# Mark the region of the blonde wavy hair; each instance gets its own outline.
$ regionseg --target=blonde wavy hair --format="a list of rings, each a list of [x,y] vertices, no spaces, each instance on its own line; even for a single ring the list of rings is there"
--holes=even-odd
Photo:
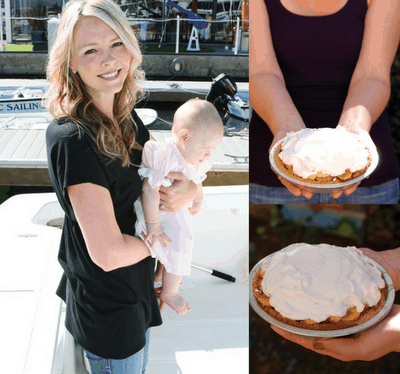
[[[50,82],[50,87],[46,101],[46,106],[53,117],[58,118],[66,117],[76,123],[81,127],[88,127],[95,135],[96,142],[99,152],[113,159],[120,159],[123,166],[131,165],[129,154],[133,148],[142,148],[136,143],[135,134],[132,124],[137,128],[131,114],[136,102],[142,98],[144,94],[143,85],[144,73],[140,68],[142,61],[142,56],[136,36],[125,15],[117,4],[112,0],[70,0],[62,13],[56,40],[51,50],[47,67],[47,77]],[[122,138],[118,135],[117,130],[110,119],[95,106],[85,84],[79,76],[71,71],[70,66],[72,55],[73,34],[78,21],[87,16],[96,17],[112,28],[121,39],[132,58],[128,75],[120,92],[115,95],[113,114],[120,125]]]

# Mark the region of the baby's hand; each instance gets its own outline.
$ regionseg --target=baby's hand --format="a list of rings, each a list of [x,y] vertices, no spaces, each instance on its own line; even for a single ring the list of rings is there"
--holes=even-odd
[[[193,202],[192,206],[188,208],[189,211],[192,216],[196,215],[201,212],[202,208],[202,201],[198,201],[200,202]]]
[[[171,240],[162,230],[160,223],[146,223],[147,229],[147,233],[144,237],[144,241],[148,243],[153,249],[155,245],[158,241],[160,243],[162,247],[166,247],[169,241],[170,242],[172,241]]]

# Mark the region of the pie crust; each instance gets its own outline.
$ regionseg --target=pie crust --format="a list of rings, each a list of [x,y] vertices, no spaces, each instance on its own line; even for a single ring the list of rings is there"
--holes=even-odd
[[[372,160],[371,155],[369,155],[368,159],[368,163],[366,167],[361,170],[359,170],[351,173],[350,169],[346,169],[346,172],[338,176],[333,176],[320,172],[316,174],[312,175],[307,178],[303,178],[298,175],[293,171],[293,167],[285,163],[280,159],[279,155],[281,151],[281,143],[277,148],[274,156],[275,162],[279,169],[287,175],[298,180],[302,182],[308,183],[319,184],[334,184],[346,182],[356,178],[360,176],[366,172],[370,165]]]

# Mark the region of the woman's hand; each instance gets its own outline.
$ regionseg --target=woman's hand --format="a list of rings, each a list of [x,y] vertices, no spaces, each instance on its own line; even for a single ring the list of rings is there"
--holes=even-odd
[[[389,275],[393,282],[396,291],[400,290],[400,248],[395,249],[391,250],[379,251],[374,251],[368,248],[359,248],[363,253],[366,256],[370,258],[382,266],[386,271]]]
[[[356,128],[358,129],[346,129],[347,131],[355,133],[367,147],[371,150],[376,151],[376,146],[371,137],[368,131],[364,130],[360,128]]]
[[[360,128],[354,127],[350,127],[342,126],[349,132],[351,132],[357,135],[360,139],[368,148],[368,149],[376,151],[376,147],[370,136],[368,132]],[[354,193],[358,186],[360,185],[361,181],[356,183],[355,183],[344,188],[343,191],[336,191],[332,192],[332,197],[335,199],[339,198],[343,193],[348,196],[353,193]]]
[[[173,212],[177,211],[181,209],[194,200],[197,194],[198,190],[197,185],[193,182],[188,180],[186,176],[180,172],[170,172],[167,177],[174,180],[172,186],[168,187],[160,186],[160,201],[161,203],[160,210],[164,211]]]
[[[318,353],[330,356],[342,361],[351,361],[355,360],[370,361],[377,359],[391,352],[400,352],[400,305],[394,305],[390,312],[381,322],[367,330],[357,333],[351,337],[330,339],[311,339],[294,334],[273,326],[270,327],[283,337],[304,347]]]
[[[348,196],[354,192],[360,184],[361,182],[361,181],[345,187],[344,186],[343,190],[339,190],[335,191],[332,192],[332,196],[334,199],[338,199],[343,193],[347,196]]]
[[[362,143],[364,143],[367,147],[369,149],[372,151],[376,152],[376,146],[371,137],[368,131],[365,130],[361,128],[353,126],[346,126],[346,124],[342,124],[344,125],[338,125],[337,127],[341,126],[345,128],[347,132],[353,133],[358,136]]]

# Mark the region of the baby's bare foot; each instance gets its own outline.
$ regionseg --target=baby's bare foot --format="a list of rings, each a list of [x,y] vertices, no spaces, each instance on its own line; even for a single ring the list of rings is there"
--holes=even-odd
[[[180,295],[179,293],[176,294],[171,296],[167,296],[161,292],[160,299],[172,309],[179,315],[183,315],[190,311],[191,309],[189,305],[186,302]]]

